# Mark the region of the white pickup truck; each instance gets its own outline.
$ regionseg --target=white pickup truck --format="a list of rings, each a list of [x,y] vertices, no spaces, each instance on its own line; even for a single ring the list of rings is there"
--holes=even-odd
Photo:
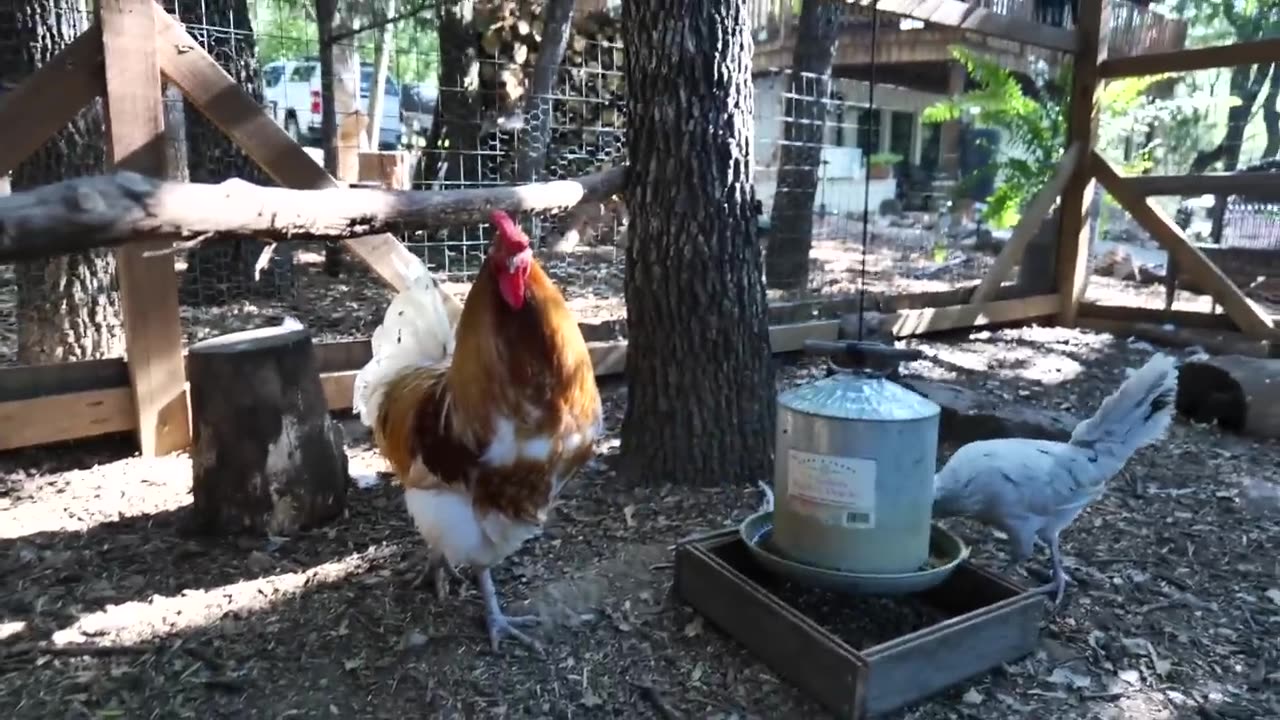
[[[272,62],[263,67],[264,100],[271,115],[298,143],[315,145],[320,140],[321,106],[320,64],[317,57],[293,60],[281,60]],[[399,84],[389,75],[385,86],[379,142],[379,150],[397,149],[401,144],[402,129]],[[374,77],[373,64],[361,63],[359,108],[367,114]]]

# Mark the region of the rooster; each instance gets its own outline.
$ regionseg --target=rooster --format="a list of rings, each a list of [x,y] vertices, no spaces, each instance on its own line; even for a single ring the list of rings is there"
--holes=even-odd
[[[1177,375],[1175,361],[1167,355],[1156,355],[1131,375],[1101,405],[1095,415],[1076,426],[1068,442],[1013,438],[992,439],[970,443],[957,450],[934,479],[933,517],[967,516],[1001,529],[1009,538],[1011,569],[1030,558],[1037,538],[1049,546],[1053,568],[1053,580],[1036,591],[1045,594],[1054,593],[1054,607],[1061,603],[1067,581],[1059,545],[1059,533],[1071,524],[1084,508],[1103,494],[1107,482],[1118,473],[1137,449],[1161,440],[1172,422]]]
[[[437,593],[443,598],[448,577],[457,577],[456,565],[471,566],[485,603],[488,637],[495,653],[502,637],[511,637],[537,650],[540,645],[516,627],[539,623],[537,616],[511,617],[503,613],[490,570],[540,532],[553,501],[571,476],[594,455],[593,441],[602,434],[602,406],[587,345],[563,296],[532,255],[529,239],[505,212],[491,214],[496,233],[475,282],[462,306],[425,274],[395,298],[372,339],[373,356],[355,378],[353,405],[404,487],[405,507],[427,544]]]

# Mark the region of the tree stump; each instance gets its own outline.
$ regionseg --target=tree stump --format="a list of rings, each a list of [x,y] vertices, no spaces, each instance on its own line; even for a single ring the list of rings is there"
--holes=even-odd
[[[262,532],[283,536],[329,521],[344,510],[348,485],[347,458],[340,426],[330,420],[309,332],[305,328],[277,326],[228,334],[191,345],[188,356],[193,434],[192,454],[194,504],[190,528],[197,532]]]
[[[1280,360],[1233,355],[1228,355],[1185,362],[1180,366],[1176,399],[1176,409],[1185,416],[1198,422],[1215,422],[1227,430],[1264,438],[1280,438]]]

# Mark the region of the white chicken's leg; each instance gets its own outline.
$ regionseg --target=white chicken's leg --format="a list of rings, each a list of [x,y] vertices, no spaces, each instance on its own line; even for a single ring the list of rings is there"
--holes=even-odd
[[[477,568],[476,576],[486,607],[486,622],[491,646],[494,652],[498,651],[501,638],[505,635],[510,636],[536,651],[541,652],[541,644],[516,628],[516,626],[527,626],[539,624],[541,619],[535,615],[523,616],[507,616],[502,610],[497,595],[490,568]]]
[[[1054,597],[1053,604],[1055,608],[1060,605],[1064,595],[1067,578],[1060,550],[1059,538],[1056,533],[1050,537],[1049,545],[1053,569],[1053,580],[1039,590],[1046,594],[1052,593]]]

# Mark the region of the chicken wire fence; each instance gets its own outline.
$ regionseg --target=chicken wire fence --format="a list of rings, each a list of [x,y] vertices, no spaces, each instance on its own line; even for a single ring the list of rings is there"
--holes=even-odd
[[[958,171],[988,163],[975,141],[946,152],[939,127],[921,123],[920,113],[939,96],[879,83],[873,103],[866,82],[792,77],[784,67],[756,77],[756,179],[762,247],[785,246],[798,227],[812,239],[801,282],[770,292],[773,301],[850,294],[860,285],[862,214],[868,207],[873,215],[867,262],[868,290],[906,292],[950,288],[982,277],[992,253],[973,252],[986,231],[968,215],[954,224],[937,206],[955,192],[936,182],[946,153],[956,154]],[[616,16],[598,12],[577,22],[551,92],[531,103],[526,95],[536,53],[537,3],[501,3],[500,33],[481,35],[462,67],[442,67],[449,35],[437,32],[434,12],[409,14],[381,29],[387,6],[367,7],[346,23],[366,30],[350,38],[366,95],[371,88],[383,38],[389,39],[385,108],[393,105],[377,145],[412,152],[412,185],[422,190],[509,184],[529,175],[522,163],[532,148],[543,150],[536,178],[564,179],[618,164],[624,160],[626,124],[624,57]],[[266,254],[266,245],[248,236],[175,254],[186,341],[298,317],[322,340],[367,337],[380,320],[390,294],[349,252],[341,268],[326,268],[326,245],[314,242],[281,243]],[[319,82],[317,28],[311,4],[288,0],[165,0],[166,9],[283,127],[319,158],[314,130]],[[626,210],[616,199],[557,216],[536,212],[521,220],[539,244],[563,251],[546,256],[547,267],[583,320],[621,319]],[[236,177],[268,185],[273,181],[192,107],[169,91],[166,101],[171,126],[180,127],[191,181],[217,182]],[[473,278],[483,256],[486,228],[473,226],[400,234],[408,247],[448,280],[463,285]],[[0,269],[0,361],[14,362],[17,327],[39,325],[34,299],[19,307],[20,273],[47,276],[41,268]],[[86,142],[100,154],[78,164],[65,158],[47,162],[41,183],[99,170],[103,142]],[[807,147],[813,173],[789,173],[779,164],[788,143]],[[795,194],[806,195],[807,220],[782,212]],[[820,115],[800,111],[821,86]],[[867,183],[867,163],[891,157],[887,178],[878,165]],[[40,0],[49,7],[78,6],[79,0]],[[790,130],[815,121],[822,127],[816,134]],[[545,124],[546,147],[529,142]],[[0,5],[18,7],[20,0],[0,0]],[[89,23],[81,12],[77,31]],[[114,279],[99,282],[106,293]]]

